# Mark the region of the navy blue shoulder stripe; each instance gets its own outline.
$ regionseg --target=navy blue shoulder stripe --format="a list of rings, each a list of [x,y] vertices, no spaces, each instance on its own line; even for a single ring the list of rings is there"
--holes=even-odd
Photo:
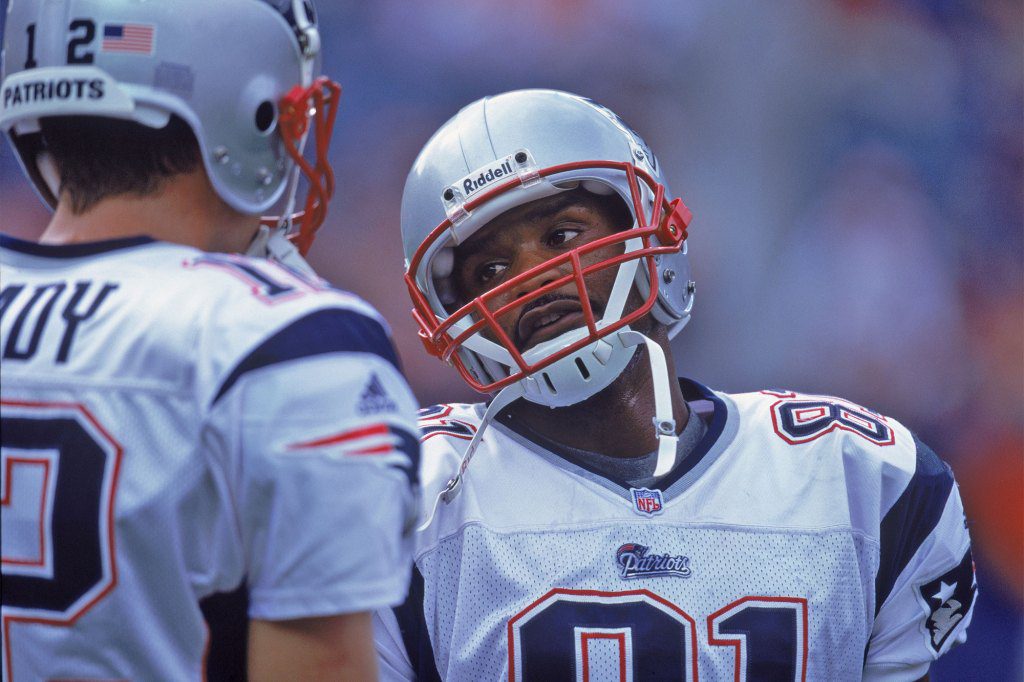
[[[418,434],[412,433],[403,428],[393,424],[388,425],[390,433],[398,438],[398,449],[409,457],[409,464],[393,465],[405,474],[409,481],[410,486],[414,489],[418,486],[418,477],[421,447]]]
[[[330,308],[314,312],[293,322],[268,338],[239,363],[222,384],[211,404],[216,404],[235,384],[246,373],[272,365],[313,356],[338,352],[372,353],[384,359],[401,371],[399,362],[390,339],[382,325],[377,321],[359,312],[338,308]]]
[[[424,615],[424,579],[417,566],[413,565],[411,583],[406,601],[393,609],[399,625],[403,641],[414,672],[415,678],[419,682],[440,682],[441,678],[438,672]]]
[[[915,471],[905,490],[882,520],[880,528],[880,559],[875,588],[875,615],[891,592],[897,578],[926,539],[938,524],[954,484],[952,470],[930,448],[914,435],[916,450],[916,466]]]

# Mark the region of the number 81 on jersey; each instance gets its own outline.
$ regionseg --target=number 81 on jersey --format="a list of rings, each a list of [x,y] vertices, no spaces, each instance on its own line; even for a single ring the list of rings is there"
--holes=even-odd
[[[587,681],[616,680],[623,682],[667,680],[698,681],[698,629],[694,617],[649,590],[611,592],[555,588],[508,621],[509,680],[550,679]],[[803,598],[750,596],[734,601],[707,617],[707,636],[709,645],[734,648],[734,679],[806,680],[808,615],[807,601]]]

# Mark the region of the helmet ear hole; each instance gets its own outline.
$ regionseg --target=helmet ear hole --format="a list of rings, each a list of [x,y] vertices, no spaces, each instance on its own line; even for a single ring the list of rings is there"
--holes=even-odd
[[[257,108],[254,121],[258,131],[263,134],[267,134],[272,131],[275,126],[277,119],[277,115],[276,108],[272,102],[268,101],[263,101]]]

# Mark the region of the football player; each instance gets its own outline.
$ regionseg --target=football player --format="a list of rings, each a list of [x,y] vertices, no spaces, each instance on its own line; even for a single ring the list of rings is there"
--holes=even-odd
[[[965,638],[976,594],[968,532],[952,472],[914,433],[892,419],[839,398],[771,390],[731,396],[676,376],[669,342],[689,320],[696,291],[686,253],[690,211],[668,191],[662,169],[646,143],[614,113],[586,99],[558,91],[524,90],[481,99],[463,109],[430,139],[415,162],[404,189],[401,221],[414,312],[426,350],[453,365],[473,388],[492,395],[488,403],[440,405],[421,411],[425,511],[417,541],[413,585],[406,605],[378,614],[378,647],[386,677],[397,679],[786,680],[920,679],[937,657]]]
[[[371,610],[402,602],[408,587],[417,453],[415,405],[380,316],[364,302],[309,275],[295,248],[306,250],[324,216],[333,181],[326,155],[339,95],[338,85],[319,75],[320,38],[311,4],[297,0],[179,0],[170,3],[111,0],[13,0],[5,20],[1,122],[31,182],[55,211],[38,243],[0,237],[0,352],[2,356],[2,668],[4,680],[184,680],[215,679],[234,674],[202,609],[243,586],[248,603],[248,666],[251,679],[374,679]],[[300,175],[311,187],[300,214],[291,215]],[[260,222],[259,216],[280,201],[287,217]],[[231,255],[246,250],[273,260]],[[311,161],[302,155],[308,137]]]

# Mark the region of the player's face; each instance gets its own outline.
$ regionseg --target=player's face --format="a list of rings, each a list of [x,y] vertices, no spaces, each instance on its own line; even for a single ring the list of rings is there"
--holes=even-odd
[[[496,218],[458,247],[455,252],[454,277],[460,305],[512,278],[565,252],[629,227],[631,216],[620,199],[595,195],[583,190],[572,190],[516,207]],[[498,318],[499,325],[521,352],[572,329],[586,325],[576,283],[570,282]],[[566,263],[558,267],[548,269],[491,299],[487,307],[493,311],[573,271],[571,265]],[[596,318],[602,316],[618,269],[610,267],[587,276],[586,283],[591,306]],[[580,256],[583,267],[624,252],[624,244],[616,243]],[[493,340],[491,332],[485,329],[484,335]]]

